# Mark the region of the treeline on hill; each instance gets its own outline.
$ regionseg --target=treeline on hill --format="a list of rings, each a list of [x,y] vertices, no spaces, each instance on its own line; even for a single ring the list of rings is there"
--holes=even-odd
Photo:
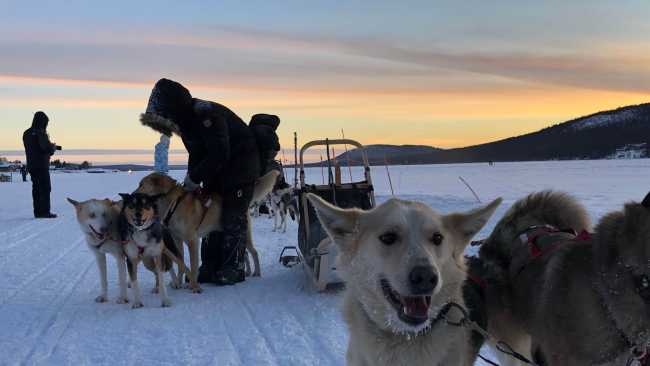
[[[386,159],[390,164],[416,164],[461,163],[498,161],[566,160],[573,159],[600,159],[608,157],[618,149],[630,144],[650,143],[650,103],[625,107],[610,111],[600,112],[546,128],[536,132],[489,143],[461,148],[449,149],[439,149],[409,146],[402,149],[398,146],[384,145],[371,145],[366,148],[372,165],[383,165]],[[337,156],[340,165],[346,165],[348,160],[354,165],[359,165],[361,158],[360,152],[355,150]],[[397,154],[393,152],[397,148],[401,152]]]

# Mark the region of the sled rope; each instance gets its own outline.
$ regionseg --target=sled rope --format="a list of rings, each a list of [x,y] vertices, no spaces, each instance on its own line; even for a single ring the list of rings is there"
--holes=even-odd
[[[507,343],[496,338],[476,323],[470,319],[468,311],[462,306],[454,302],[450,302],[445,306],[449,309],[444,316],[448,325],[459,327],[465,327],[480,334],[485,339],[493,341],[498,351],[524,363],[528,365],[539,366],[535,363],[516,351]],[[449,318],[450,309],[455,309],[461,312],[462,316],[460,320],[454,321]],[[478,356],[486,362],[494,366],[499,366],[498,364],[485,358],[484,356],[480,355]]]

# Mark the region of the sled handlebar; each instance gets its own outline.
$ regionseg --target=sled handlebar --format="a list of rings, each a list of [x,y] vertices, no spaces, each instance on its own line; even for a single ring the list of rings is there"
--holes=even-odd
[[[305,186],[304,173],[304,155],[307,150],[316,146],[343,145],[351,145],[361,150],[361,154],[362,160],[364,167],[364,174],[367,182],[371,185],[371,179],[369,170],[370,167],[367,155],[365,150],[365,146],[358,142],[354,140],[348,139],[335,139],[331,140],[317,140],[311,141],[307,143],[301,148],[300,153],[300,176],[301,186]]]

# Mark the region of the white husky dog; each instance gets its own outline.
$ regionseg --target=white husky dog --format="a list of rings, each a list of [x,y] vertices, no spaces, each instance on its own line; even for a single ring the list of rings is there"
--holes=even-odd
[[[120,210],[110,199],[100,200],[92,199],[87,201],[81,202],[68,198],[68,201],[74,206],[78,223],[82,232],[84,233],[87,245],[95,256],[99,271],[100,278],[101,294],[94,300],[100,303],[108,301],[107,288],[107,269],[106,254],[112,255],[115,259],[117,263],[118,274],[119,292],[116,302],[122,304],[127,303],[126,259],[121,242],[115,240],[119,237],[119,229],[118,222]]]
[[[349,365],[362,366],[392,365],[465,366],[474,364],[478,350],[471,346],[471,333],[467,328],[452,326],[445,321],[445,315],[458,319],[460,314],[445,313],[450,302],[466,307],[462,290],[466,277],[463,252],[470,240],[486,223],[500,203],[498,199],[486,206],[466,213],[441,215],[422,203],[392,199],[370,211],[334,207],[317,196],[309,194],[308,198],[316,209],[319,219],[333,241],[339,248],[338,267],[346,284],[343,311],[350,333],[347,360]]]

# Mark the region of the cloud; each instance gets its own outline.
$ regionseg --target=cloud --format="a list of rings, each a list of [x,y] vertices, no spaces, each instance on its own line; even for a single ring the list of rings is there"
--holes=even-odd
[[[233,89],[285,90],[384,93],[471,92],[476,89],[499,91],[506,89],[524,89],[534,86],[549,86],[643,93],[650,91],[650,54],[641,52],[629,54],[605,52],[596,44],[575,52],[537,52],[533,49],[522,51],[459,49],[452,50],[428,45],[368,38],[333,37],[316,34],[298,34],[266,31],[235,27],[216,26],[189,30],[167,28],[157,29],[155,33],[145,29],[131,29],[116,33],[96,32],[78,33],[61,30],[48,34],[31,31],[0,37],[0,46],[3,50],[3,57],[0,61],[0,74],[16,78],[63,79],[81,83],[86,81],[101,85],[116,84],[127,87],[149,85],[161,76],[175,77],[200,86]]]

